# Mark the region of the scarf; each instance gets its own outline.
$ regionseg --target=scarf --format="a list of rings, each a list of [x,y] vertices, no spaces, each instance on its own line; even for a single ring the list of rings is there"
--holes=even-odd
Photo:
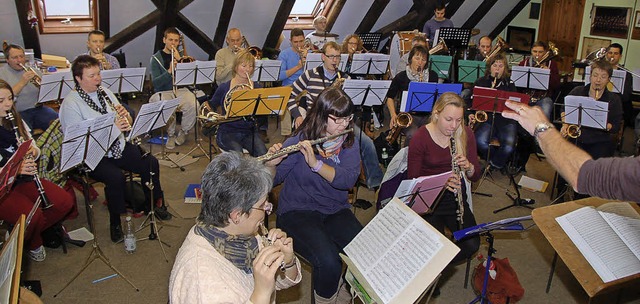
[[[258,241],[255,236],[240,236],[230,235],[216,227],[198,222],[194,228],[194,232],[208,241],[218,253],[222,255],[236,267],[242,270],[247,274],[253,273],[252,264],[258,253]]]
[[[107,114],[107,106],[104,97],[98,93],[98,100],[100,103],[99,107],[88,94],[77,84],[75,88],[79,95],[91,109],[102,114]],[[122,151],[120,147],[120,143],[119,139],[116,139],[109,149],[111,151],[113,159],[120,159],[122,156]]]
[[[407,76],[411,82],[419,82],[420,80],[420,72],[418,72],[414,73],[411,69],[409,65],[408,66],[407,64],[406,71]],[[427,68],[423,69],[421,73],[423,78],[423,82],[428,82],[429,80],[429,71]]]
[[[341,150],[343,144],[346,138],[347,134],[345,134],[334,139],[326,141],[320,146],[320,144],[317,144],[316,147],[322,157],[326,159],[331,159],[337,164],[341,164],[338,156]]]

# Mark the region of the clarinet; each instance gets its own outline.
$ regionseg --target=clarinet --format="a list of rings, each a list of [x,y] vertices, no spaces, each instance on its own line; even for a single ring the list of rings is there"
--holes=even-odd
[[[452,170],[454,174],[460,178],[460,182],[462,183],[463,177],[461,173],[460,168],[456,163],[455,158],[457,153],[456,149],[457,150],[454,136],[450,136],[450,150],[452,159],[451,163],[452,165]],[[458,224],[458,230],[462,230],[464,210],[464,205],[462,192],[463,191],[460,190],[456,191],[455,190],[456,200],[458,204],[458,208],[456,212]]]
[[[39,194],[39,198],[40,204],[43,210],[47,209],[53,206],[49,201],[47,197],[43,186],[37,173],[37,171],[33,176],[33,180],[37,188]],[[15,118],[11,112],[8,112],[6,118],[11,122],[12,128],[15,134],[18,146],[22,144],[25,140],[20,134],[18,127],[16,123]],[[26,158],[30,159],[34,159],[34,156],[31,154],[27,154]]]

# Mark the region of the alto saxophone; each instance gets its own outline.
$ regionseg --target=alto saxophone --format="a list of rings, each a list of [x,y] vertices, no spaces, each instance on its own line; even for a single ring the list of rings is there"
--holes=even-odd
[[[460,178],[460,182],[463,183],[463,177],[460,168],[456,163],[455,159],[457,154],[457,150],[455,140],[455,136],[450,136],[450,151],[452,159],[451,166],[452,164],[452,170],[454,174]],[[454,192],[458,206],[456,213],[458,225],[458,230],[462,229],[463,222],[464,208],[464,204],[463,197],[461,189]]]

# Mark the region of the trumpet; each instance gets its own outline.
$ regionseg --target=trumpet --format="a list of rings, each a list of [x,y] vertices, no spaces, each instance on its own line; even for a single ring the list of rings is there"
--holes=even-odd
[[[97,89],[98,95],[103,97],[106,101],[106,102],[114,113],[116,113],[117,117],[117,121],[118,120],[124,119],[127,123],[127,127],[126,125],[125,131],[129,131],[131,129],[131,125],[128,119],[128,118],[123,115],[119,115],[117,110],[114,105],[112,101],[104,90],[101,86],[98,86]]]
[[[258,160],[262,162],[266,162],[291,153],[299,151],[301,149],[301,145],[300,143],[293,145],[281,149],[273,153],[267,153],[261,156],[257,157],[257,161]],[[311,145],[314,145],[328,141],[352,132],[353,132],[353,128],[349,128],[337,134],[327,136],[313,140],[310,140]]]
[[[20,67],[26,72],[32,72],[36,75],[34,77],[30,79],[30,82],[35,86],[38,88],[40,88],[41,84],[41,78],[37,72],[33,67],[29,66],[25,66],[24,64],[20,63]]]
[[[102,55],[99,57],[93,57],[100,61],[100,69],[103,70],[108,70],[112,68],[109,64],[106,58],[102,53],[102,49],[98,48],[97,49],[96,55]]]

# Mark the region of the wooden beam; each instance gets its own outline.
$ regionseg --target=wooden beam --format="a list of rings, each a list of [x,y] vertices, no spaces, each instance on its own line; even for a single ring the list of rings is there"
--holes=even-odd
[[[263,45],[263,49],[271,48],[275,48],[288,19],[290,13],[294,5],[296,0],[282,0],[273,22],[265,40]]]
[[[446,8],[445,14],[445,18],[450,19],[454,15],[464,2],[464,0],[450,0]]]
[[[346,0],[333,0],[337,2],[332,6],[332,7],[327,16],[327,21],[326,32],[330,32],[346,2]]]
[[[33,49],[35,58],[41,58],[41,48],[39,39],[36,28],[33,28],[29,25],[27,13],[29,9],[29,1],[19,0],[15,0],[15,3],[24,44],[23,48]],[[9,43],[15,43],[14,41]]]
[[[377,30],[378,33],[382,33],[382,40],[392,35],[394,31],[405,30],[412,26],[415,21],[415,19],[420,17],[418,12],[414,10],[410,12],[404,16]]]
[[[230,21],[236,1],[234,0],[224,0],[222,7],[218,24],[215,33],[213,40],[214,54],[220,49],[224,46],[225,39],[228,29]]]
[[[358,26],[355,31],[355,33],[366,33],[370,32],[377,21],[386,7],[390,1],[388,0],[374,0],[371,6]]]
[[[190,21],[182,13],[178,13],[177,24],[178,29],[185,35],[191,39],[196,45],[209,54],[209,59],[213,58],[215,54],[213,44],[213,40],[211,39],[202,31]]]
[[[493,30],[489,35],[492,39],[495,39],[511,22],[520,12],[523,9],[529,4],[530,0],[520,0],[514,7],[505,17]]]
[[[96,2],[98,2],[98,18],[99,16],[98,25],[99,29],[105,34],[105,39],[106,39],[110,37],[110,1],[108,0],[101,0]]]
[[[417,29],[422,32],[424,25],[427,21],[433,17],[436,5],[440,2],[436,0],[414,0],[414,7],[413,5],[414,10],[418,11],[419,16],[414,23],[411,29]]]
[[[462,28],[474,28],[479,22],[491,9],[495,4],[498,0],[484,0],[469,18],[462,26]]]
[[[172,27],[176,27],[178,9],[177,11],[178,4],[178,0],[164,0],[161,7],[158,7],[162,12],[161,22],[159,22],[156,28],[156,35],[155,42],[154,53],[158,50],[164,48],[163,38],[165,29]]]

